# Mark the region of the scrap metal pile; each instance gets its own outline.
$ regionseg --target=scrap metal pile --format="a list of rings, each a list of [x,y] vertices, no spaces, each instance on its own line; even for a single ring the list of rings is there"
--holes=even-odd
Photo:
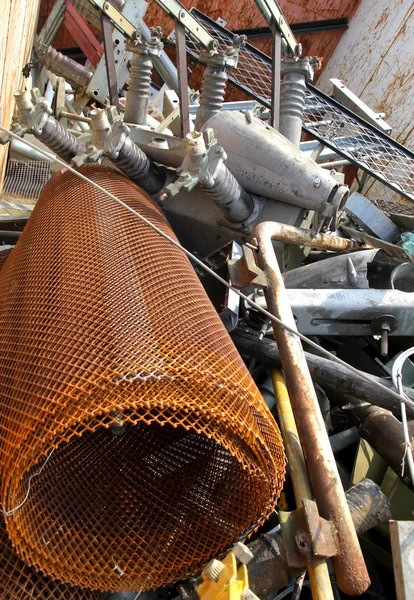
[[[310,598],[324,600],[353,597],[402,599],[410,579],[404,539],[412,533],[414,466],[411,441],[414,430],[413,364],[409,360],[414,332],[414,242],[412,216],[387,215],[361,194],[368,176],[375,177],[408,201],[414,201],[414,155],[390,138],[388,126],[358,100],[358,116],[349,109],[352,96],[341,83],[348,108],[310,85],[320,61],[304,56],[275,1],[256,0],[272,32],[275,55],[270,59],[198,11],[187,11],[175,0],[155,0],[174,21],[174,30],[167,40],[160,29],[144,23],[146,3],[140,0],[58,0],[35,41],[26,88],[15,92],[18,113],[10,131],[2,128],[2,143],[10,143],[11,157],[5,187],[15,194],[8,208],[20,215],[0,219],[0,498],[4,519],[0,547],[2,598],[131,600],[140,597],[188,600]],[[58,52],[51,44],[63,21],[86,56],[83,65]],[[45,185],[43,167],[38,201],[17,191],[42,160],[56,172]],[[187,55],[205,66],[201,94],[189,89]],[[229,80],[253,97],[236,105],[224,101]],[[164,50],[165,42],[176,47],[176,66]],[[358,190],[344,175],[360,173]],[[261,65],[261,88],[252,75]],[[98,40],[90,25],[102,31]]]

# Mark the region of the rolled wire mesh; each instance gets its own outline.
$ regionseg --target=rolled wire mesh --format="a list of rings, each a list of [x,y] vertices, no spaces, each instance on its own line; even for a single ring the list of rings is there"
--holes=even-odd
[[[185,255],[133,214],[70,172],[56,175],[43,190],[27,226],[0,273],[0,402],[2,497],[9,534],[20,554],[31,564],[68,583],[103,590],[135,590],[155,588],[194,573],[256,529],[272,511],[283,485],[284,455],[280,432]],[[81,171],[136,210],[173,238],[173,233],[155,202],[125,177],[105,167],[87,165]]]
[[[23,562],[17,555],[12,546],[7,534],[5,524],[1,519],[0,526],[0,596],[2,600],[103,600],[102,593],[67,586],[52,580],[35,571]]]

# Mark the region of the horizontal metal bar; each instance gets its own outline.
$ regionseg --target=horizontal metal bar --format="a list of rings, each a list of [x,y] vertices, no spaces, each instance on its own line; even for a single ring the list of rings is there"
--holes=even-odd
[[[330,30],[344,29],[349,27],[348,18],[343,16],[342,18],[321,20],[299,23],[291,23],[290,28],[294,34],[304,34],[313,33]],[[239,35],[245,35],[251,39],[267,37],[271,37],[271,31],[270,27],[265,26],[260,27],[241,29],[233,29],[232,33]]]

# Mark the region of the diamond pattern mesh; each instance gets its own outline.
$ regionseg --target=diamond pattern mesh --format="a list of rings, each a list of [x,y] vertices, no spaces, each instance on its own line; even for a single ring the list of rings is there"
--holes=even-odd
[[[27,566],[16,554],[7,535],[5,524],[1,519],[0,528],[0,596],[2,600],[102,600],[103,596],[99,593],[67,586],[51,580]]]
[[[0,404],[2,501],[6,511],[14,513],[7,521],[8,534],[26,562],[69,584],[111,591],[155,588],[194,573],[257,528],[274,508],[284,480],[284,455],[280,432],[185,255],[127,210],[71,173],[58,174],[46,185],[19,240],[0,272]],[[173,237],[170,227],[154,202],[125,177],[103,166],[87,165],[81,171],[120,198]]]
[[[335,101],[309,85],[307,95],[302,129],[363,169],[395,191],[414,202],[414,154],[384,134],[369,125]],[[245,48],[240,52],[238,66],[229,72],[229,81],[269,108],[271,100],[272,59],[249,44],[246,44]],[[232,42],[233,34],[196,9],[191,9],[192,14],[212,36],[218,40],[220,49],[224,49]],[[196,43],[187,37],[186,40],[188,52],[195,58],[199,58],[199,49]]]

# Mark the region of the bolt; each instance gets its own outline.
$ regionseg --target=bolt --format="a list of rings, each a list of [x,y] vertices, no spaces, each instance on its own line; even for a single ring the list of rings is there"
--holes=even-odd
[[[217,582],[223,572],[225,568],[224,564],[222,562],[215,559],[212,559],[205,568],[203,572],[203,578],[207,580]]]
[[[240,542],[237,542],[233,548],[232,547],[232,552],[241,563],[246,565],[251,561],[253,557],[253,553],[251,551],[247,546]]]
[[[320,187],[322,182],[320,178],[319,177],[315,177],[314,182],[313,184],[315,188],[319,188]]]
[[[201,183],[207,183],[208,179],[208,176],[204,174],[199,177],[200,184]]]

